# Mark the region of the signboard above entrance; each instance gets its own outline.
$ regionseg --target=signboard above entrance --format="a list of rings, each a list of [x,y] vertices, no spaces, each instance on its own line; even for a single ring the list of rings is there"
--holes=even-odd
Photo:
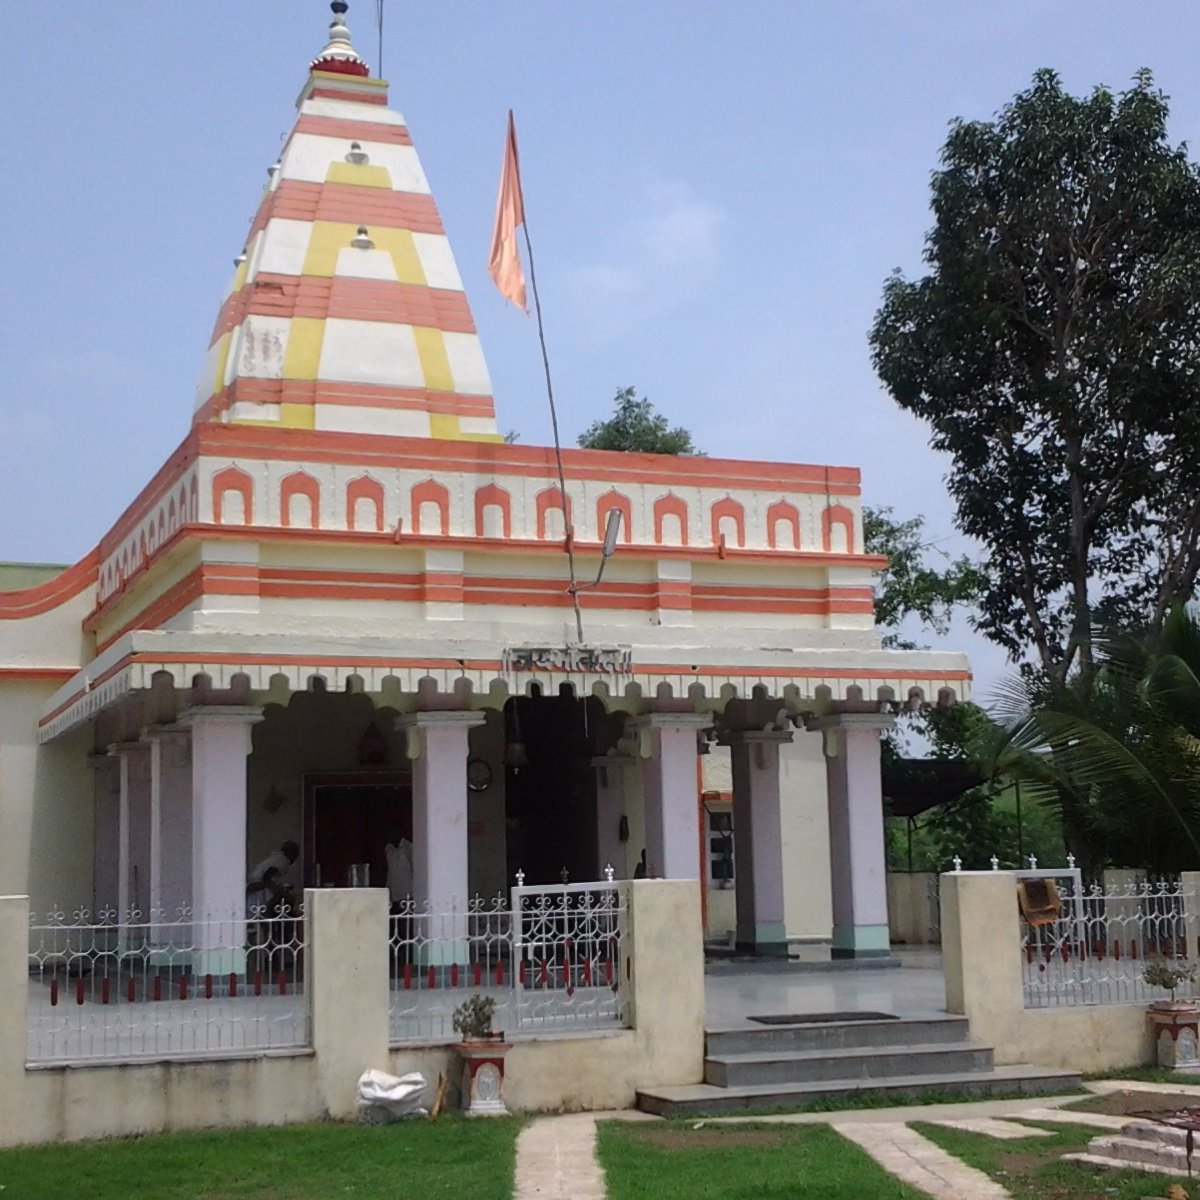
[[[633,657],[631,648],[575,645],[558,647],[536,646],[506,648],[503,653],[503,666],[506,671],[521,672],[556,672],[617,675],[631,675],[633,670]]]

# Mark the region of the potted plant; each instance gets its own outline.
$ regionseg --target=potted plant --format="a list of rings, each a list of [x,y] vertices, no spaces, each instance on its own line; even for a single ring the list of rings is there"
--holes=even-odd
[[[1167,989],[1171,995],[1169,1000],[1152,1002],[1147,1015],[1154,1029],[1158,1065],[1173,1069],[1200,1069],[1200,1002],[1193,998],[1175,999],[1175,991],[1184,983],[1194,979],[1198,966],[1183,960],[1160,960],[1148,962],[1143,972],[1143,979],[1148,985]]]
[[[462,1088],[463,1105],[467,1115],[474,1116],[507,1114],[502,1092],[505,1056],[510,1047],[502,1034],[491,1029],[496,1000],[477,993],[457,1007],[453,1014],[453,1027],[462,1039],[456,1048],[463,1065]]]

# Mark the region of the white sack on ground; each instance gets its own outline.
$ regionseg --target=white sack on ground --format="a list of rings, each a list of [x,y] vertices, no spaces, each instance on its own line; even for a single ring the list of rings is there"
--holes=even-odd
[[[407,1117],[427,1115],[427,1110],[421,1105],[427,1085],[424,1076],[417,1071],[398,1077],[376,1069],[369,1069],[360,1076],[357,1087],[356,1104],[360,1121],[372,1124],[390,1123]]]

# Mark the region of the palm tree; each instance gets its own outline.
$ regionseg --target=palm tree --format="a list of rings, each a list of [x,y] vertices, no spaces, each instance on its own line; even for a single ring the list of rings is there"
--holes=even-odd
[[[1105,866],[1138,866],[1163,874],[1200,866],[1200,619],[1181,607],[1170,614],[1153,649],[1128,634],[1109,637],[1096,645],[1099,668],[1090,682],[1077,677],[1056,688],[1024,676],[1004,684],[995,723],[979,737],[974,748],[993,775],[1020,781],[1024,794],[1056,808],[1062,817],[1067,844],[1084,870],[1094,874]]]

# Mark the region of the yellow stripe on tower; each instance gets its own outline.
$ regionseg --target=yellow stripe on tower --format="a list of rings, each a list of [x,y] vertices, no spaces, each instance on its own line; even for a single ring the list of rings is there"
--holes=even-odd
[[[464,440],[461,430],[459,417],[454,414],[430,414],[430,437],[437,439]]]
[[[284,379],[311,381],[318,379],[325,330],[325,321],[317,318],[292,318],[283,369]]]
[[[332,162],[327,169],[326,182],[389,189],[393,188],[390,172],[383,166],[345,162]]]
[[[433,390],[450,391],[454,390],[454,383],[443,336],[440,330],[424,327],[413,327],[413,334],[421,364],[426,387]]]
[[[357,226],[347,223],[316,221],[313,226],[302,271],[303,275],[332,279],[335,275],[339,253],[350,245],[357,232]],[[370,225],[369,234],[376,247],[391,254],[398,278],[401,283],[428,286],[412,234],[407,230]]]

